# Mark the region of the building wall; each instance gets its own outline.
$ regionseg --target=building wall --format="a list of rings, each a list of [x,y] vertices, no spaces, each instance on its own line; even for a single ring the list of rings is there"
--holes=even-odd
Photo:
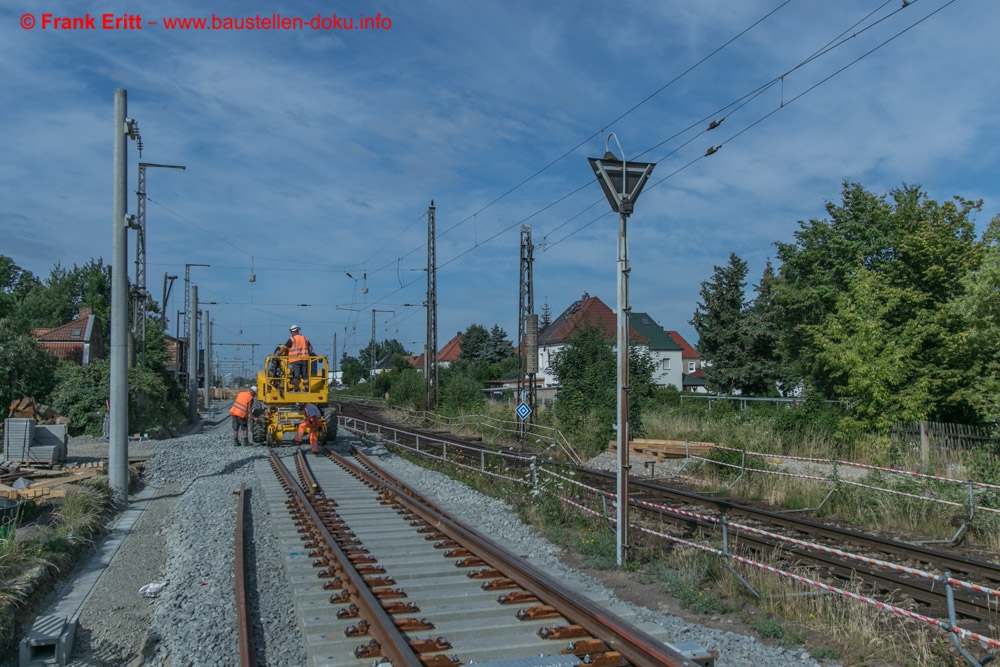
[[[553,386],[558,384],[558,378],[551,369],[550,365],[554,357],[564,346],[563,344],[557,344],[538,348],[538,372],[535,379],[542,382],[545,387]]]
[[[649,352],[654,364],[653,382],[659,386],[667,387],[672,385],[679,390],[682,388],[682,377],[684,370],[681,350],[655,350]]]
[[[666,387],[672,385],[680,390],[682,386],[682,375],[685,371],[680,350],[670,350],[666,351],[650,351],[650,356],[654,363],[653,382],[658,385]],[[550,365],[553,358],[564,346],[560,344],[539,348],[539,371],[535,378],[543,382],[543,386],[548,387],[559,385],[558,377],[552,372]],[[665,359],[668,363],[669,369],[663,369]]]

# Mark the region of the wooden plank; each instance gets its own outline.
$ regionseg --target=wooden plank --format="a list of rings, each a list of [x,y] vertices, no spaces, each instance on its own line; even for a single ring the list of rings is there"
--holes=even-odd
[[[685,441],[656,441],[644,439],[630,441],[630,453],[659,460],[684,458],[688,455],[704,456],[710,451],[712,443],[698,443],[690,442],[685,445]],[[609,442],[609,451],[616,451],[618,445],[614,442]]]
[[[66,491],[62,489],[56,489],[46,488],[36,489],[28,488],[26,489],[20,489],[0,490],[0,497],[18,500],[30,500],[56,498],[65,497]]]
[[[78,482],[101,474],[101,470],[92,468],[76,471],[69,475],[58,478],[52,478],[33,483],[29,488],[34,489],[47,488],[59,485]]]

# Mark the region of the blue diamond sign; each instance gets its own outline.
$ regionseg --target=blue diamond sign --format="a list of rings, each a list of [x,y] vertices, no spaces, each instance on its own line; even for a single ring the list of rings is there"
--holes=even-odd
[[[524,420],[532,413],[531,409],[526,403],[522,401],[515,410],[517,416]]]

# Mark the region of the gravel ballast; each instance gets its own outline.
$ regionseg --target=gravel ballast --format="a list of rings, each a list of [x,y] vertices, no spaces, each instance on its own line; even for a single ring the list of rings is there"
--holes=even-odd
[[[234,664],[237,656],[232,561],[237,490],[244,481],[249,491],[249,527],[253,532],[251,590],[268,591],[255,610],[258,659],[261,665],[306,665],[282,560],[254,474],[254,462],[269,453],[266,447],[234,447],[227,418],[215,426],[207,426],[202,433],[165,441],[136,443],[129,454],[153,453],[154,457],[145,464],[145,483],[155,488],[155,497],[125,542],[81,614],[71,665],[207,665]],[[536,536],[504,501],[486,497],[443,475],[420,468],[389,454],[381,445],[366,443],[342,430],[335,447],[341,451],[358,444],[381,465],[414,486],[421,493],[460,514],[464,521],[549,572],[582,583],[589,590],[603,590],[602,584],[559,562],[559,548]],[[639,619],[666,627],[672,642],[694,642],[719,652],[718,667],[741,665],[818,666],[803,648],[770,647],[749,636],[700,626],[642,608],[633,608]],[[70,456],[86,456],[92,447],[98,457],[101,444],[71,444]],[[156,598],[140,597],[138,588],[151,583],[166,583]]]

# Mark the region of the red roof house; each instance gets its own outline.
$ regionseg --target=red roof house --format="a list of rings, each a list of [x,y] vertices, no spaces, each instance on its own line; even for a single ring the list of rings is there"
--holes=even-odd
[[[460,331],[440,349],[437,356],[437,361],[440,367],[446,367],[458,358],[461,353],[461,346],[462,334]]]
[[[567,340],[572,338],[585,328],[592,327],[598,329],[610,342],[617,339],[617,314],[599,299],[584,292],[580,300],[575,302],[538,334],[539,372],[537,378],[544,379],[545,385],[555,384],[557,379],[549,368],[553,356],[560,350]],[[650,340],[630,326],[629,331],[630,344],[648,345]]]
[[[76,319],[59,327],[31,329],[31,334],[44,349],[61,359],[71,361],[81,365],[87,365],[93,360],[105,358],[105,346],[100,318],[92,314],[90,306],[80,306]]]

